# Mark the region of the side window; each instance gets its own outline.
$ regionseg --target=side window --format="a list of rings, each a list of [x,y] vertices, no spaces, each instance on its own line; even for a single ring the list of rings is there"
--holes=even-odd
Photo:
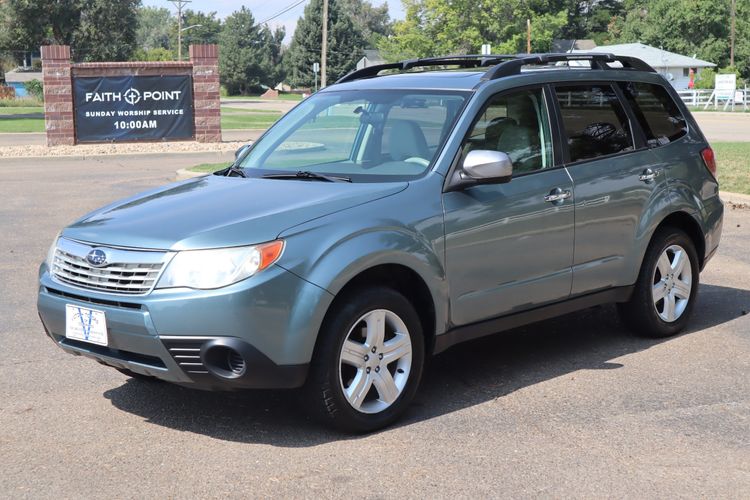
[[[535,89],[509,94],[505,94],[493,97],[479,116],[463,147],[464,155],[472,150],[492,150],[506,153],[512,161],[515,174],[529,172],[553,166],[552,145],[548,112],[542,89]]]
[[[685,119],[678,107],[665,88],[659,85],[636,82],[621,82],[621,87],[633,110],[646,136],[647,142],[650,147],[655,147],[667,144],[684,136],[687,132],[687,127]]]
[[[555,87],[570,154],[570,161],[574,162],[618,153],[634,149],[633,137],[628,117],[613,88],[608,85],[589,85],[561,86]]]

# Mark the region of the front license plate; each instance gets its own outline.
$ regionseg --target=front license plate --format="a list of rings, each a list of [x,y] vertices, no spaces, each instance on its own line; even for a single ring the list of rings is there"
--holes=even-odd
[[[65,334],[67,338],[91,343],[106,346],[108,342],[107,330],[105,316],[104,312],[74,305],[66,304],[66,330]]]

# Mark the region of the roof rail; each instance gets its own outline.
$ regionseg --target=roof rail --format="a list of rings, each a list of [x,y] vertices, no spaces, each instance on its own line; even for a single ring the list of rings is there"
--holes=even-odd
[[[381,71],[396,69],[401,71],[405,71],[417,67],[442,66],[458,66],[464,68],[488,67],[506,61],[511,60],[517,57],[513,55],[455,55],[449,56],[415,59],[407,60],[394,63],[389,63],[371,66],[358,70],[353,71],[338,80],[336,83],[343,83],[360,79],[378,76]]]
[[[519,74],[522,67],[532,65],[545,65],[555,62],[578,61],[589,61],[592,69],[612,69],[607,63],[618,62],[625,68],[639,71],[656,72],[651,66],[639,59],[628,56],[619,56],[609,53],[586,52],[588,53],[563,53],[504,55],[480,55],[476,54],[414,59],[371,66],[358,70],[353,71],[339,79],[336,83],[343,83],[365,78],[376,77],[381,71],[390,70],[406,71],[416,67],[443,66],[456,66],[467,68],[492,67],[483,75],[483,80],[491,80],[513,75]]]
[[[555,62],[584,61],[589,61],[592,69],[600,69],[605,70],[614,69],[607,64],[619,61],[623,68],[637,71],[656,72],[651,66],[639,59],[628,56],[619,56],[609,53],[602,53],[589,52],[585,53],[559,53],[541,54],[521,55],[513,59],[501,63],[488,70],[483,77],[483,80],[492,80],[509,76],[519,74],[522,67],[532,65],[545,65]]]

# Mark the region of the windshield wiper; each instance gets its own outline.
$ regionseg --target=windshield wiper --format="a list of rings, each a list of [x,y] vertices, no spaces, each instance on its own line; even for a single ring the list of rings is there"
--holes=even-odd
[[[239,167],[236,163],[232,163],[226,170],[225,176],[230,176],[233,174],[235,174],[240,177],[245,178],[247,177],[243,169]]]
[[[276,179],[305,179],[318,180],[328,182],[352,182],[350,177],[336,176],[331,176],[309,171],[298,171],[294,173],[290,173],[268,174],[263,176],[263,178]]]

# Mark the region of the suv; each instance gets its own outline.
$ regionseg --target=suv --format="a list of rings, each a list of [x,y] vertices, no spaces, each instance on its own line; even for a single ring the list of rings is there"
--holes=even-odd
[[[370,67],[351,74],[300,103],[253,144],[242,149],[233,165],[210,175],[162,187],[96,210],[62,230],[40,269],[38,309],[47,334],[64,351],[89,357],[133,376],[156,378],[201,389],[303,388],[309,409],[341,429],[358,432],[375,430],[394,421],[414,399],[427,357],[460,342],[603,303],[617,303],[623,320],[635,333],[658,338],[675,334],[685,327],[697,296],[699,274],[718,247],[723,217],[713,151],[669,83],[641,60],[604,54],[547,54],[524,56],[468,56],[426,59]]]

